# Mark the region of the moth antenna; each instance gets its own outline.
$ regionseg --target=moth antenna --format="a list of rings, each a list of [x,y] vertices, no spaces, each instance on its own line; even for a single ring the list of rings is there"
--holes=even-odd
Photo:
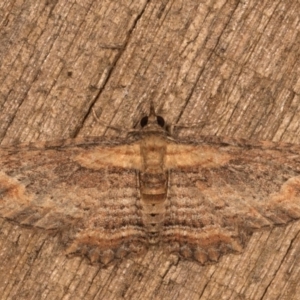
[[[123,132],[128,132],[129,130],[130,129],[126,129],[122,128],[109,125],[104,122],[100,121],[100,120],[95,111],[93,107],[92,109],[92,112],[94,117],[98,123],[106,127],[107,128],[112,129],[116,131]]]
[[[197,123],[191,124],[182,124],[184,125],[178,124],[167,124],[166,128],[168,132],[172,135],[175,135],[176,133],[177,132],[186,129],[198,129],[202,128],[206,125],[210,125],[212,123],[208,123],[204,121],[202,121]]]
[[[171,124],[169,125],[175,128],[200,128],[204,126],[205,125],[211,125],[212,123],[204,121],[200,121],[200,122],[189,124],[182,124],[184,125],[178,124]]]

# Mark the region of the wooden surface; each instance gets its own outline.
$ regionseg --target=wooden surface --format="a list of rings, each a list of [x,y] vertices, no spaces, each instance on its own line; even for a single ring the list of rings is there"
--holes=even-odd
[[[108,128],[104,124],[130,130],[149,109],[149,101],[153,100],[156,107],[169,123],[202,126],[201,134],[224,135],[247,138],[300,143],[300,50],[299,17],[300,5],[297,0],[236,1],[208,0],[138,1],[60,0],[22,1],[3,0],[0,5],[0,136],[2,146],[25,141],[51,140],[78,136],[101,135],[115,136],[125,133]],[[0,249],[0,299],[245,299],[298,299],[300,292],[300,222],[255,233],[243,254],[225,256],[216,264],[203,267],[194,262],[183,261],[156,251],[149,251],[145,256],[126,260],[105,269],[90,265],[82,258],[67,259],[63,254],[57,237],[23,228],[1,220]]]

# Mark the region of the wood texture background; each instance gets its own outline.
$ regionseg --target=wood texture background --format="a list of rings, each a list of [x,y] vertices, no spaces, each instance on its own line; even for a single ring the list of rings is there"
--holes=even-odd
[[[187,0],[136,1],[64,0],[2,0],[0,6],[0,131],[1,144],[6,145],[26,141],[49,140],[81,136],[102,135],[115,136],[123,133],[107,128],[104,124],[129,129],[135,126],[143,114],[147,112],[152,98],[159,112],[170,123],[189,124],[202,124],[201,134],[224,135],[262,140],[283,141],[300,144],[300,24],[299,19],[300,3],[296,0],[203,0],[199,1]],[[167,256],[157,251],[151,251],[142,257],[126,260],[105,269],[90,265],[82,258],[67,259],[63,254],[57,237],[19,227],[1,219],[0,248],[0,299],[269,299],[298,299],[300,292],[300,223],[255,233],[243,254],[225,256],[216,264],[203,267],[196,263],[179,260],[174,256]]]

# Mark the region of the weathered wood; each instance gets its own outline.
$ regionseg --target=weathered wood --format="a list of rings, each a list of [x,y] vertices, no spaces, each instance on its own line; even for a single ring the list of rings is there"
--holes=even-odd
[[[63,1],[19,1],[3,0],[0,5],[0,135],[3,146],[20,141],[49,140],[88,135],[119,135],[124,133],[106,127],[102,124],[128,129],[132,128],[149,107],[149,102],[152,98],[159,112],[163,113],[169,123],[203,125],[202,133],[248,138],[300,143],[300,134],[299,2],[295,0],[239,1],[235,0],[173,1]],[[243,254],[224,257],[216,264],[203,267],[194,262],[182,261],[173,256],[151,251],[144,256],[102,269],[89,265],[80,258],[68,259],[63,255],[57,237],[19,227],[1,220],[1,240],[0,291],[1,299],[68,299],[269,299],[296,299],[300,293],[299,281],[300,277],[300,223],[255,233]]]

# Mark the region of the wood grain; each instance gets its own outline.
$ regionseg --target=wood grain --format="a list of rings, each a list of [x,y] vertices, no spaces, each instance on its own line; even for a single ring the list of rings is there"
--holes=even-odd
[[[140,117],[147,112],[149,100],[153,100],[160,114],[165,115],[168,123],[186,126],[202,126],[201,135],[212,135],[261,140],[289,142],[299,144],[299,33],[298,18],[299,4],[296,0],[282,1],[176,1],[102,2],[96,1],[18,1],[5,0],[0,3],[1,26],[0,61],[0,124],[2,145],[10,145],[15,142],[62,139],[79,136],[120,136],[136,125]],[[162,252],[150,250],[145,256],[102,270],[84,264],[80,259],[65,260],[57,236],[34,234],[29,230],[2,221],[1,242],[1,273],[0,291],[3,299],[22,298],[26,299],[93,298],[137,299],[142,298],[185,299],[296,299],[299,294],[299,223],[253,234],[243,254],[225,256],[215,265],[202,267],[192,262],[179,260],[174,256],[164,256]],[[126,131],[115,131],[112,127],[122,128]]]

